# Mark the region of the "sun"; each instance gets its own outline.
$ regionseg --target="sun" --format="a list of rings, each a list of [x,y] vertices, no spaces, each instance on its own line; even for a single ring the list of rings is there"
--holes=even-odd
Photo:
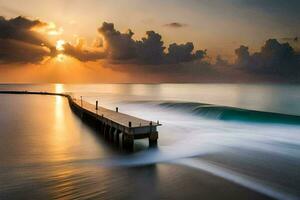
[[[56,44],[56,49],[59,51],[63,51],[64,50],[64,46],[66,42],[63,40],[61,39],[57,41]]]
[[[58,54],[56,57],[57,61],[60,62],[64,62],[65,58],[64,54]]]

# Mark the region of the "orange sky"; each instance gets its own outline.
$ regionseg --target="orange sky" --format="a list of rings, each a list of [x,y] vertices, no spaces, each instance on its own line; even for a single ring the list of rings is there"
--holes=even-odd
[[[97,35],[96,29],[100,26],[103,21],[114,22],[120,31],[125,31],[130,27],[135,33],[135,38],[142,38],[147,30],[154,30],[159,32],[163,37],[166,44],[173,42],[183,43],[189,41],[194,42],[197,48],[202,48],[209,49],[211,55],[221,54],[227,56],[233,56],[233,49],[238,47],[241,44],[248,45],[255,49],[259,48],[264,41],[269,38],[273,38],[292,37],[299,33],[299,26],[291,25],[293,16],[289,16],[289,10],[284,10],[284,5],[281,5],[282,9],[278,13],[264,9],[263,4],[255,3],[248,5],[246,0],[242,0],[238,3],[233,0],[219,0],[209,1],[203,0],[195,1],[191,0],[185,1],[174,0],[158,1],[134,0],[128,1],[120,0],[116,1],[102,0],[87,0],[83,1],[79,0],[25,0],[1,0],[0,11],[5,17],[15,17],[19,15],[23,15],[28,17],[41,19],[42,21],[51,22],[56,25],[59,35],[53,35],[49,38],[54,41],[61,38],[71,42],[75,41],[77,37],[83,37],[87,39],[88,43],[92,43]],[[164,26],[163,25],[172,22],[180,22],[188,25],[181,29],[171,29]],[[272,8],[273,4],[267,6]],[[278,7],[273,7],[275,11]]]
[[[236,1],[232,0],[197,1],[191,0],[185,1],[173,0],[157,1],[136,0],[128,1],[122,0],[114,1],[104,0],[100,1],[94,0],[83,1],[79,0],[26,0],[0,0],[0,11],[5,18],[13,18],[21,15],[31,19],[39,19],[48,26],[37,27],[33,30],[44,36],[62,53],[52,58],[48,58],[38,64],[0,64],[0,82],[122,82],[129,82],[133,80],[155,81],[160,80],[160,76],[154,73],[143,74],[143,77],[133,71],[116,70],[112,67],[106,67],[110,65],[105,60],[93,62],[82,62],[71,57],[63,55],[63,43],[78,44],[88,50],[93,50],[96,43],[102,40],[97,30],[104,21],[113,22],[117,30],[124,32],[131,28],[135,34],[133,38],[138,41],[145,36],[145,31],[154,30],[162,35],[165,47],[174,42],[181,44],[188,42],[193,42],[196,49],[208,49],[208,60],[214,60],[217,55],[221,55],[232,63],[235,59],[234,50],[242,44],[250,46],[250,51],[258,51],[265,41],[270,38],[287,38],[297,36],[299,29],[298,25],[290,26],[294,23],[293,19],[299,15],[292,6],[274,3],[267,4],[256,1],[250,4],[247,0]],[[182,27],[171,27],[166,25],[174,22],[182,24]],[[294,47],[298,49],[299,45],[295,43]],[[270,5],[274,9],[269,9]]]

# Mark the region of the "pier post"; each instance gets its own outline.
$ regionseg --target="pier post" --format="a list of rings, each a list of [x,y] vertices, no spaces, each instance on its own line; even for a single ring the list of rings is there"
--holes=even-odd
[[[158,133],[159,132],[152,132],[154,133],[150,133],[149,138],[149,146],[152,147],[157,147]]]
[[[98,99],[96,102],[96,110],[98,110]]]
[[[116,111],[117,113],[119,109],[117,108],[119,107],[116,107]]]
[[[120,142],[119,141],[119,135],[121,132],[121,131],[117,129],[116,132],[116,138],[115,142],[118,147],[119,145]]]
[[[123,147],[128,150],[131,151],[133,150],[134,144],[134,139],[133,135],[125,133],[124,136],[124,142]]]
[[[102,121],[99,122],[100,130],[100,134],[104,135],[103,134],[103,131],[104,127],[102,126],[104,126]]]
[[[106,124],[104,122],[102,128],[102,133],[105,139],[106,126]]]
[[[100,121],[99,119],[100,123],[100,134],[104,135],[104,127],[103,116],[102,114]]]
[[[114,137],[116,129],[113,127],[111,127],[110,130],[109,137],[109,141],[113,143],[114,143],[114,139],[115,141]]]
[[[106,124],[104,126],[104,138],[107,139],[108,139],[109,132],[110,126]]]
[[[106,125],[107,127],[105,135],[105,139],[108,141],[109,141],[110,133],[109,135],[110,131],[110,127],[111,128],[108,124]]]
[[[153,124],[151,120],[150,124],[150,128],[149,141],[149,146],[152,147],[156,147],[157,145],[158,133],[156,130],[154,133],[153,128]]]
[[[124,134],[126,133],[122,132],[122,147],[125,148],[124,141],[125,143],[125,138]]]

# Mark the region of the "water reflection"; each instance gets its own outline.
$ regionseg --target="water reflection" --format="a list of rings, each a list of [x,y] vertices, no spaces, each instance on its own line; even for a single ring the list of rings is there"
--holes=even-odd
[[[62,84],[55,84],[55,92],[58,93],[62,93],[66,90],[64,90],[64,85]]]
[[[248,196],[253,193],[217,178],[186,167],[178,167],[173,164],[167,165],[158,164],[137,168],[128,168],[121,165],[125,163],[130,167],[132,163],[153,164],[161,161],[174,160],[179,157],[190,157],[196,155],[209,162],[218,163],[225,168],[235,169],[241,173],[270,183],[289,188],[296,194],[300,194],[298,170],[299,166],[299,127],[249,124],[227,122],[215,120],[207,120],[185,113],[164,109],[146,104],[125,104],[124,100],[132,101],[157,99],[163,101],[167,99],[175,100],[213,103],[231,105],[237,107],[241,105],[259,108],[263,107],[267,104],[273,106],[271,111],[285,108],[290,112],[299,113],[300,106],[286,107],[280,103],[274,107],[272,93],[276,93],[276,99],[285,100],[287,106],[291,101],[298,105],[299,95],[299,89],[293,89],[294,96],[285,89],[276,90],[271,93],[264,85],[260,90],[255,87],[246,90],[246,86],[222,85],[175,85],[171,84],[153,85],[72,85],[54,84],[56,85],[44,85],[14,86],[19,89],[26,90],[64,92],[74,92],[78,95],[83,93],[87,96],[97,96],[101,106],[114,101],[124,102],[121,106],[121,111],[127,113],[144,118],[154,119],[158,117],[164,125],[160,128],[159,151],[157,155],[150,152],[143,154],[139,159],[135,157],[118,160],[122,155],[116,153],[105,145],[103,140],[97,137],[97,132],[89,128],[76,116],[71,111],[67,101],[64,97],[42,96],[6,96],[1,98],[0,111],[7,114],[0,119],[1,132],[0,137],[0,199],[25,199],[77,198],[110,199],[157,199],[161,198],[178,199],[190,199],[201,196],[205,199],[246,199],[259,199],[255,196]],[[121,162],[119,167],[103,167],[111,160]],[[224,191],[226,187],[226,192],[213,192],[217,189]],[[94,98],[91,103],[96,103]],[[264,97],[260,100],[259,95]]]
[[[59,96],[56,96],[55,99],[55,118],[54,123],[55,131],[53,132],[53,136],[52,141],[56,150],[60,152],[58,155],[60,155],[59,158],[59,160],[63,160],[67,159],[66,155],[67,153],[67,149],[68,145],[65,144],[67,144],[69,140],[69,136],[65,126],[66,122],[65,123],[64,101],[63,97]]]
[[[66,130],[65,121],[64,97],[59,96],[55,96],[55,107],[54,111],[55,115],[54,122],[55,131],[53,133],[52,141],[54,148],[55,146],[55,151],[58,151],[60,156],[58,158],[59,160],[63,160],[67,159],[66,154],[66,149],[67,145],[65,145],[68,141],[68,135]],[[55,92],[57,93],[61,93],[64,91],[63,86],[62,84],[55,84]]]

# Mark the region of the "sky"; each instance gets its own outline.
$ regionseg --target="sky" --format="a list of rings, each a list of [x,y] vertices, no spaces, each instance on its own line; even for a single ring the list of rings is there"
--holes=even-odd
[[[3,25],[0,29],[2,48],[0,42],[0,82],[155,82],[226,82],[230,80],[236,82],[274,81],[299,80],[299,43],[298,38],[300,34],[300,1],[296,0],[188,0],[184,1],[176,0],[154,0],[150,1],[142,0],[27,0],[0,0],[0,9]],[[15,19],[22,15],[22,23],[35,22],[25,29],[10,19]],[[40,34],[38,42],[43,43],[45,52],[37,52],[41,45],[32,41],[37,39],[36,34]],[[12,31],[7,35],[8,24],[14,26]],[[25,60],[22,54],[21,48],[27,53]],[[25,33],[26,38],[21,38],[16,35]],[[247,47],[246,53],[242,51],[241,46]],[[36,45],[34,51],[31,45]],[[35,52],[29,55],[30,50]]]

